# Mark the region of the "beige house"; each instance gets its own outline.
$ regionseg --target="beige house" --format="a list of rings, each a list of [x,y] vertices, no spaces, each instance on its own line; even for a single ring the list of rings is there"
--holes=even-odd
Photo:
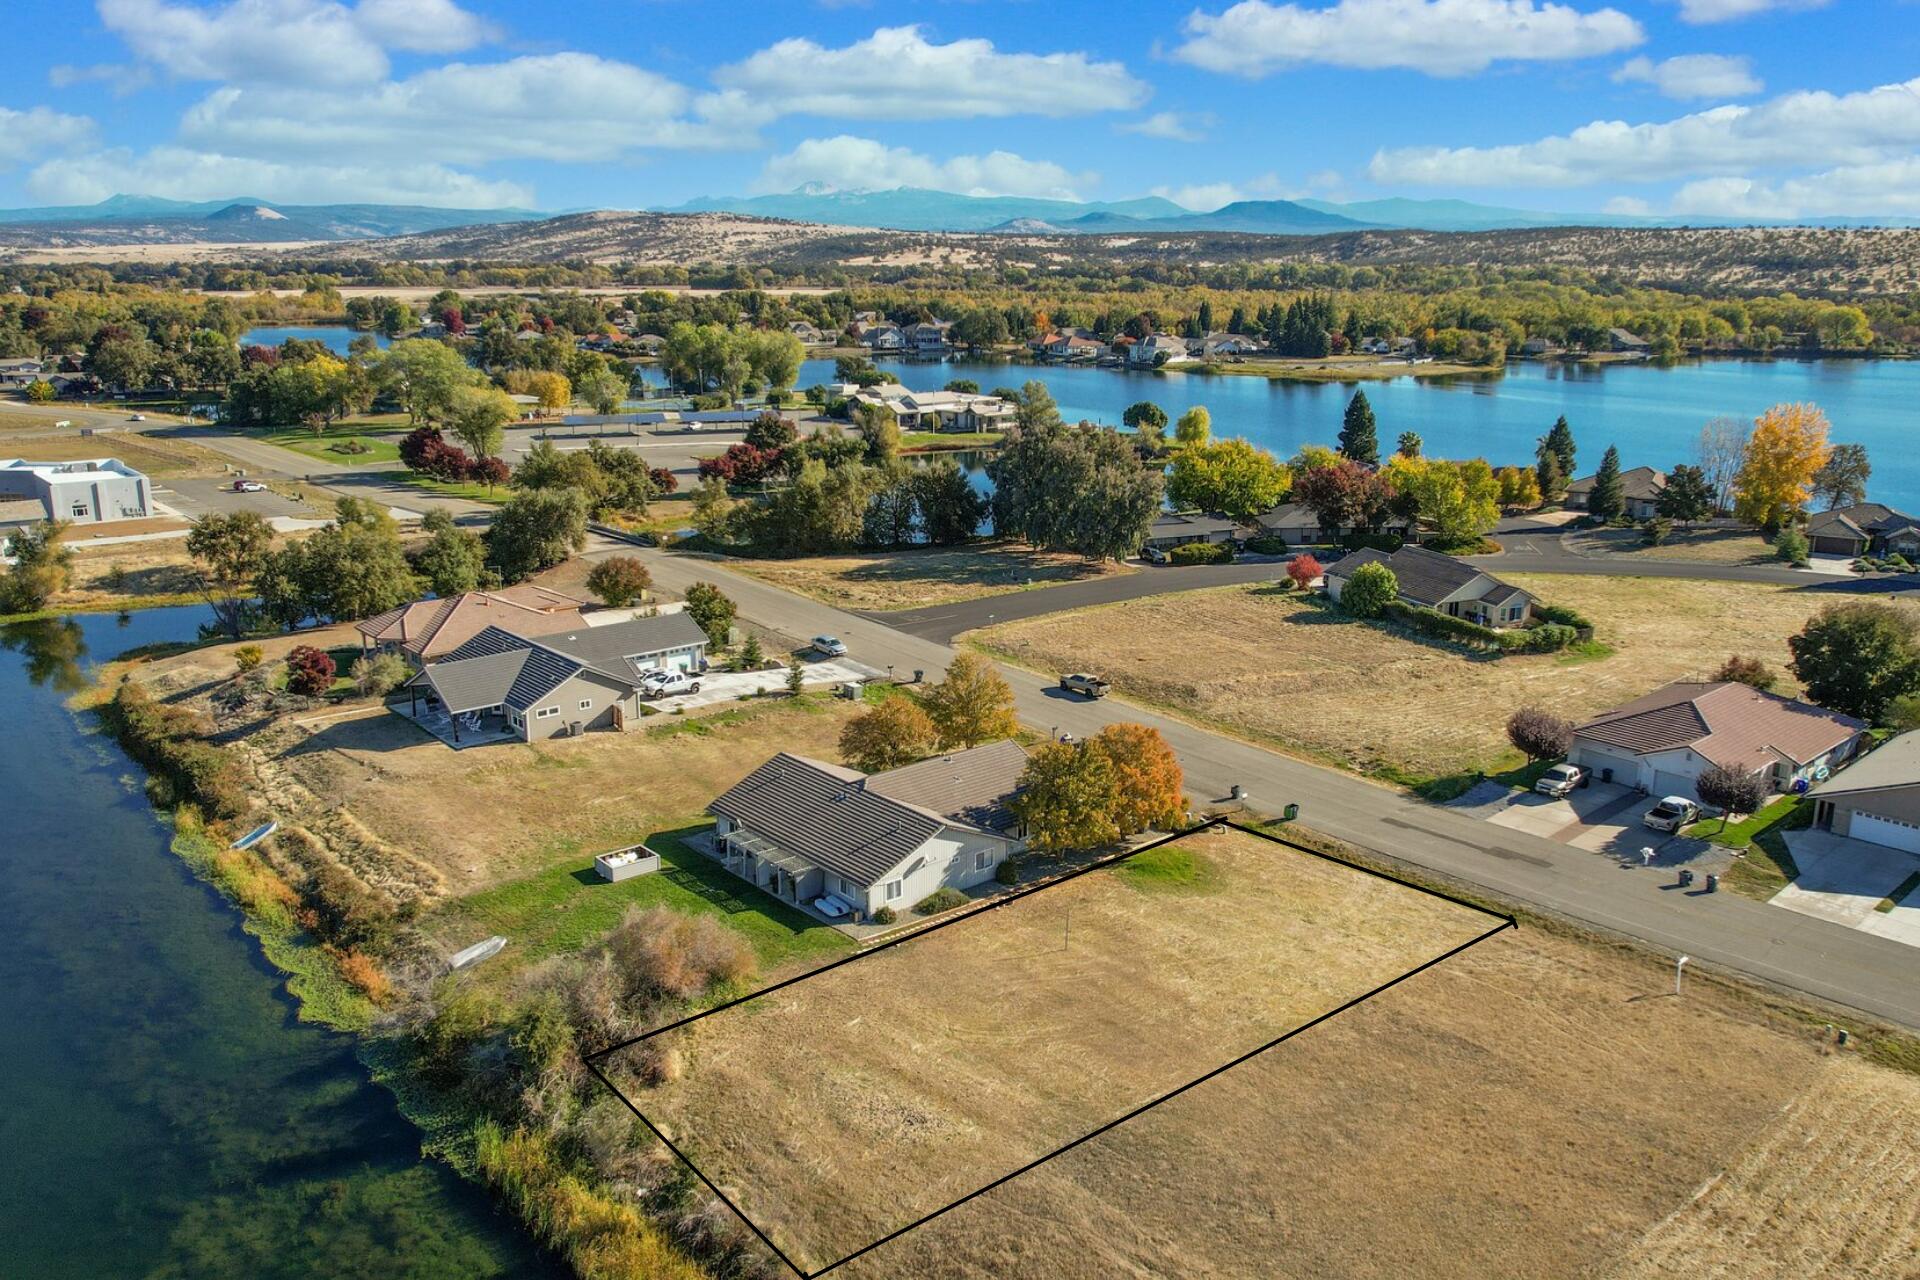
[[[1643,466],[1621,471],[1620,476],[1625,516],[1635,520],[1651,519],[1657,514],[1657,503],[1667,484],[1666,474],[1651,467]],[[1564,504],[1568,510],[1587,510],[1596,476],[1590,475],[1573,480],[1567,487]]]
[[[448,598],[423,600],[401,606],[356,624],[365,650],[399,651],[417,667],[445,657],[491,626],[519,636],[534,637],[582,627],[583,612],[591,607],[591,602],[530,583],[489,591],[472,591]]]

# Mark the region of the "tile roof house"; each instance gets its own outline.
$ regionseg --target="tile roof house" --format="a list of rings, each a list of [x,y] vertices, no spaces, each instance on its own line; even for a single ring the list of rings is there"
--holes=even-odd
[[[1734,682],[1675,682],[1577,726],[1568,761],[1592,769],[1602,780],[1660,795],[1678,795],[1697,799],[1696,781],[1704,769],[1716,765],[1765,776],[1772,791],[1783,791],[1810,784],[1857,754],[1866,725],[1856,719]]]
[[[716,820],[715,855],[729,870],[776,897],[829,916],[865,921],[884,906],[902,913],[941,887],[964,889],[992,880],[1000,863],[1024,848],[1024,835],[1010,808],[1028,758],[1018,743],[1004,741],[945,755],[873,776],[782,751],[707,806]]]
[[[490,591],[472,591],[451,597],[418,601],[403,605],[357,624],[364,648],[399,651],[417,666],[442,658],[491,625],[520,636],[537,636],[581,626],[582,613],[591,602],[537,585],[523,584]]]
[[[1356,570],[1367,563],[1381,563],[1394,572],[1402,601],[1495,628],[1523,626],[1531,616],[1534,596],[1454,557],[1410,545],[1389,553],[1371,549],[1353,551],[1326,568],[1325,581],[1328,595],[1337,602]]]
[[[1854,506],[1832,509],[1809,516],[1806,532],[1810,548],[1814,553],[1851,556],[1900,554],[1910,559],[1920,556],[1920,520],[1879,503],[1862,503]]]
[[[1620,475],[1625,514],[1635,520],[1652,519],[1657,513],[1657,503],[1667,484],[1666,474],[1646,465],[1622,471]],[[1595,480],[1594,474],[1571,481],[1566,489],[1565,506],[1571,510],[1586,510]]]
[[[1810,793],[1815,802],[1813,825],[1836,834],[1920,855],[1920,732],[1907,732],[1863,756],[1844,771],[1812,786]]]
[[[452,741],[457,745],[466,737],[504,736],[530,741],[604,729],[623,729],[641,717],[640,683],[645,671],[668,667],[697,671],[704,667],[708,636],[687,613],[671,612],[595,627],[575,617],[571,628],[527,637],[490,624],[451,650],[430,661],[408,683],[410,717],[421,721],[420,695],[426,692],[432,705],[426,716],[446,716]]]

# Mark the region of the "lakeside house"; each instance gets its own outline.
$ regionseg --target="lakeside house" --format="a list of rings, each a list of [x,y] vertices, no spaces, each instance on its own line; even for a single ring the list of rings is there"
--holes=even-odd
[[[1185,343],[1186,354],[1208,359],[1226,356],[1243,356],[1257,353],[1264,347],[1260,340],[1250,336],[1221,331]]]
[[[656,669],[700,670],[705,667],[708,636],[688,614],[677,610],[597,627],[585,625],[537,636],[519,635],[498,626],[488,626],[437,660],[429,662],[405,685],[410,699],[404,713],[457,746],[469,740],[513,739],[528,742],[603,730],[622,730],[641,719],[641,680]],[[430,695],[427,709],[420,706],[421,693]]]
[[[905,350],[907,342],[905,333],[897,326],[887,323],[864,327],[859,336],[863,344],[876,353],[896,353]]]
[[[144,474],[114,458],[43,462],[17,459],[0,461],[0,501],[14,525],[57,519],[83,525],[143,519],[154,514],[150,483]]]
[[[802,320],[796,320],[789,325],[789,332],[807,346],[831,345],[833,340],[810,322]]]
[[[865,922],[883,907],[903,913],[940,888],[967,889],[994,879],[999,865],[1025,848],[1025,831],[1011,810],[1028,757],[1018,743],[1003,741],[948,754],[875,775],[785,752],[775,755],[707,806],[716,821],[713,856],[734,874],[779,899],[830,918]]]
[[[1279,537],[1290,546],[1320,546],[1336,544],[1359,531],[1348,525],[1329,532],[1321,527],[1317,513],[1302,503],[1282,503],[1254,517],[1253,525],[1259,533]],[[1411,523],[1397,517],[1391,517],[1373,533],[1396,536],[1407,541],[1413,541],[1417,531]]]
[[[1635,520],[1647,520],[1657,516],[1657,504],[1667,485],[1667,474],[1651,467],[1639,466],[1620,472],[1624,515]],[[1567,487],[1563,506],[1570,510],[1587,510],[1597,475],[1589,475],[1571,481]]]
[[[1354,551],[1325,569],[1326,592],[1336,603],[1359,566],[1378,562],[1394,572],[1398,585],[1398,598],[1406,604],[1434,609],[1449,616],[1463,618],[1487,627],[1499,629],[1524,626],[1530,618],[1535,599],[1531,594],[1456,558],[1410,544],[1390,553],[1369,549]]]
[[[1614,327],[1609,330],[1609,339],[1611,350],[1617,353],[1627,353],[1646,354],[1650,349],[1650,344],[1647,339],[1622,328]]]
[[[1863,503],[1852,506],[1832,509],[1809,516],[1806,533],[1810,550],[1816,553],[1851,557],[1901,555],[1909,559],[1920,557],[1920,520],[1879,503]]]
[[[1225,517],[1198,513],[1181,513],[1165,512],[1156,517],[1143,544],[1143,551],[1166,552],[1178,546],[1199,542],[1218,544],[1235,541],[1242,531],[1239,523]]]
[[[932,430],[960,433],[1004,431],[1017,416],[1017,407],[998,397],[981,394],[947,391],[910,391],[895,382],[857,390],[850,398],[857,404],[884,406],[892,410],[901,431]]]
[[[1128,363],[1135,367],[1159,367],[1167,364],[1184,362],[1189,359],[1187,345],[1184,340],[1169,334],[1153,334],[1133,344],[1128,353]]]
[[[488,591],[469,591],[453,597],[421,600],[400,606],[356,624],[364,651],[398,651],[417,668],[445,657],[491,626],[519,636],[535,637],[585,626],[584,612],[593,607],[592,602],[534,584],[521,584]]]
[[[1698,800],[1697,780],[1706,769],[1716,765],[1764,777],[1769,789],[1778,793],[1820,779],[1858,754],[1867,725],[1854,718],[1735,682],[1675,682],[1578,725],[1567,761],[1591,770],[1599,780],[1661,796],[1672,795]]]
[[[1814,801],[1813,827],[1842,836],[1920,855],[1920,732],[1908,732],[1893,738],[1840,773],[1814,785],[1808,793]]]
[[[1107,354],[1107,345],[1089,334],[1077,331],[1070,333],[1048,335],[1042,348],[1046,354],[1056,359],[1072,361],[1095,361]]]

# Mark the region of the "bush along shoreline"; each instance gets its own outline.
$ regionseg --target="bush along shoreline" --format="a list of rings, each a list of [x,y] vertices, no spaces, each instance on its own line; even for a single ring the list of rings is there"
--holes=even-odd
[[[283,974],[299,1020],[355,1035],[358,1057],[422,1135],[422,1151],[485,1186],[584,1280],[771,1280],[782,1273],[777,1262],[585,1067],[583,1057],[699,1007],[749,989],[757,964],[748,942],[716,921],[637,907],[609,936],[581,952],[552,957],[494,991],[451,973],[404,908],[395,911],[293,829],[276,833],[250,849],[233,849],[233,838],[257,817],[246,764],[234,749],[208,740],[214,728],[203,714],[160,701],[129,677],[93,704],[101,725],[147,773],[146,794],[172,830],[171,847],[192,872],[231,902],[268,962]],[[653,1042],[601,1066],[618,1089],[632,1096],[678,1076],[682,1067],[678,1045]]]

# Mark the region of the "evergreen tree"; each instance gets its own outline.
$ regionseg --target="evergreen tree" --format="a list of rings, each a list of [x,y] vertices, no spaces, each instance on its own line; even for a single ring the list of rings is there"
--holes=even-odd
[[[1715,509],[1715,495],[1711,484],[1700,467],[1678,463],[1669,473],[1666,486],[1657,499],[1656,508],[1660,517],[1686,524],[1709,517]]]
[[[1539,447],[1541,454],[1550,451],[1557,457],[1560,475],[1564,479],[1575,477],[1576,457],[1575,441],[1566,417],[1561,415],[1547,434],[1541,439]]]
[[[1374,414],[1364,391],[1356,391],[1345,410],[1343,425],[1339,434],[1339,452],[1350,459],[1368,465],[1376,465],[1380,459]]]
[[[1603,521],[1612,521],[1624,515],[1625,503],[1618,449],[1609,445],[1604,455],[1590,492],[1587,509],[1592,516]]]

